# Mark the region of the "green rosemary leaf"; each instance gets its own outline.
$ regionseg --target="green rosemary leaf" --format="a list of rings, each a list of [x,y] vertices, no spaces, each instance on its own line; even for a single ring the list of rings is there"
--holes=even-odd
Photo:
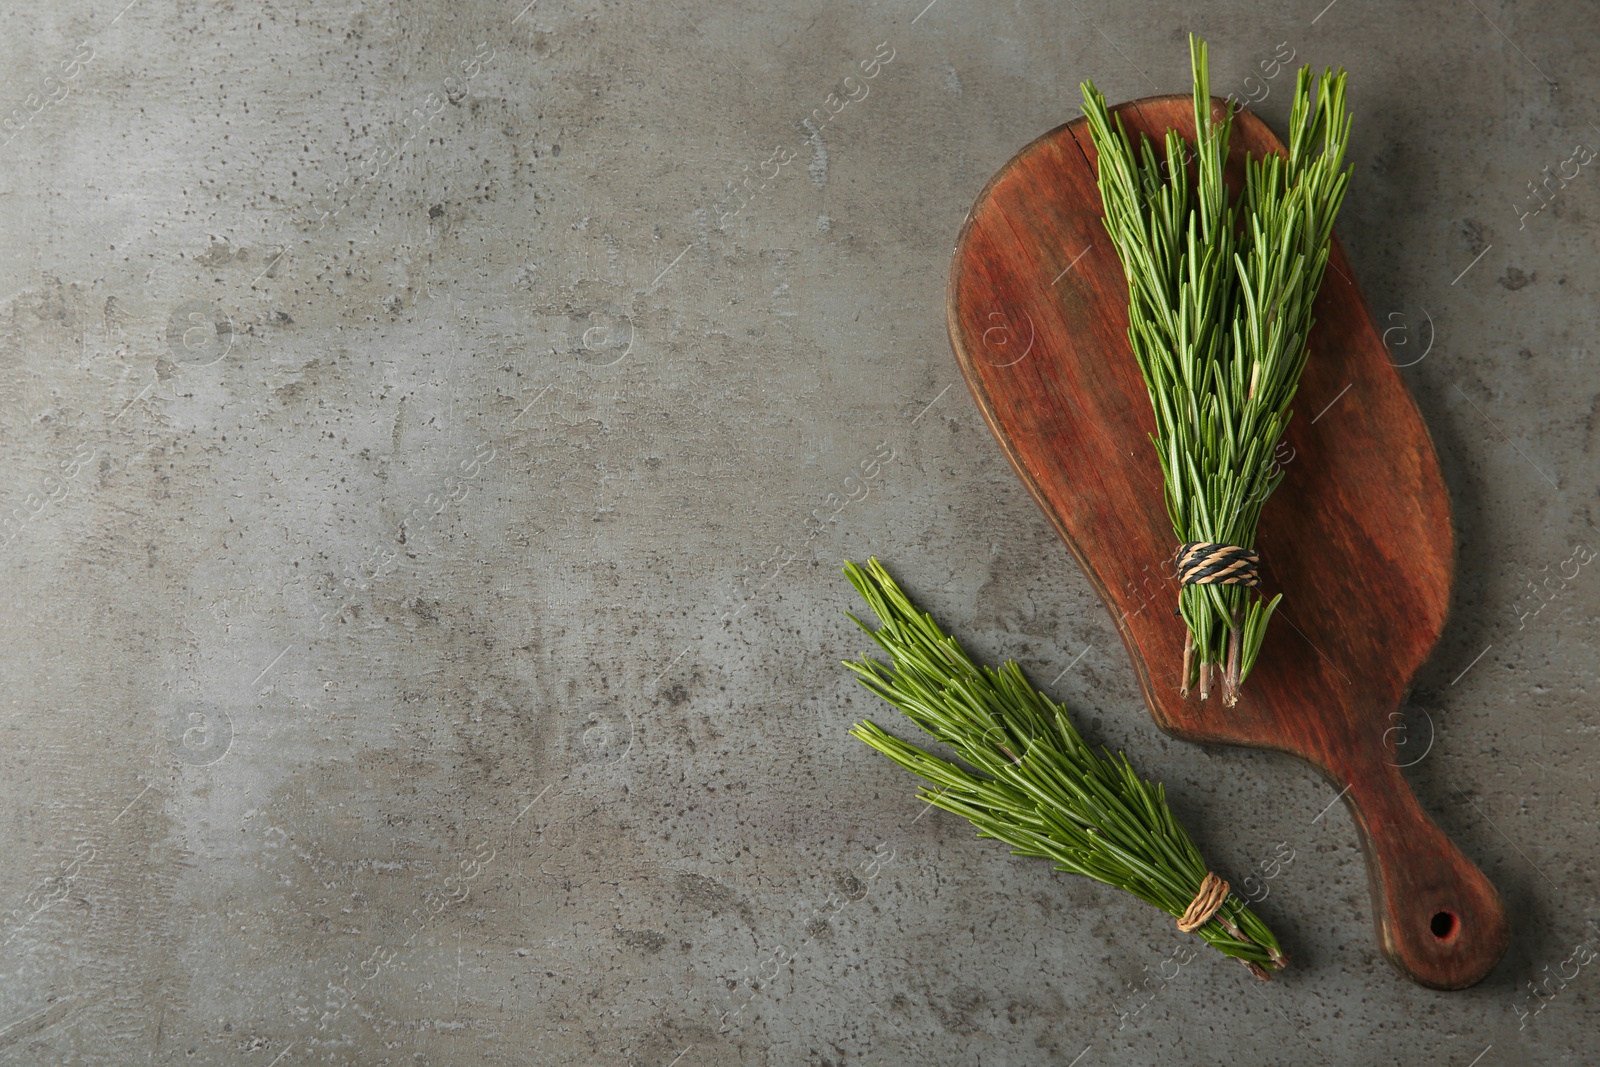
[[[1050,859],[1058,870],[1083,875],[1129,892],[1173,916],[1182,917],[1209,872],[1203,858],[1170,809],[1163,786],[1141,779],[1123,754],[1091,749],[1073,726],[1064,708],[1034,688],[1014,661],[997,670],[975,664],[957,641],[914,605],[875,557],[863,568],[847,562],[844,572],[880,621],[876,631],[850,614],[889,658],[887,663],[871,658],[844,663],[867,689],[898,709],[933,738],[953,748],[960,763],[934,755],[866,720],[853,725],[851,734],[931,785],[918,795],[928,803],[969,820],[981,836],[1007,843],[1016,855]],[[1271,931],[1231,894],[1212,918],[1194,932],[1224,954],[1242,960],[1261,978],[1287,963]]]
[[[1325,70],[1319,79],[1307,67],[1297,71],[1286,155],[1246,156],[1244,191],[1231,202],[1224,178],[1233,113],[1213,114],[1205,41],[1190,35],[1195,130],[1193,190],[1187,175],[1188,147],[1173,129],[1164,136],[1166,179],[1160,179],[1153,146],[1142,134],[1137,148],[1091,81],[1082,85],[1087,126],[1096,145],[1104,220],[1129,284],[1129,346],[1146,382],[1158,429],[1152,440],[1163,474],[1167,508],[1177,543],[1210,542],[1254,548],[1260,511],[1283,476],[1273,461],[1308,354],[1313,305],[1328,262],[1332,227],[1350,177],[1343,160],[1351,123],[1345,107],[1345,73]],[[1177,594],[1192,650],[1179,686],[1185,694],[1198,678],[1202,700],[1209,695],[1211,669],[1219,667],[1223,701],[1231,706],[1254,663],[1273,610],[1258,591],[1241,586],[1186,585]]]

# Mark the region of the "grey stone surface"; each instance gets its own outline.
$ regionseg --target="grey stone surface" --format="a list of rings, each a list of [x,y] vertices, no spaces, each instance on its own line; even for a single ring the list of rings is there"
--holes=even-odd
[[[1600,138],[1594,7],[1582,3],[1117,5],[1113,3],[601,3],[69,2],[18,4],[0,16],[0,319],[5,711],[0,716],[0,1064],[765,1064],[1594,1063],[1600,968],[1569,963],[1579,942],[1598,944],[1595,653],[1600,576],[1566,562],[1595,529],[1598,173],[1586,165],[1534,216],[1529,184]],[[1078,81],[1091,76],[1112,100],[1188,88],[1185,31],[1209,37],[1217,92],[1268,93],[1258,109],[1282,129],[1288,81],[1246,79],[1286,41],[1301,61],[1351,69],[1355,179],[1339,229],[1442,453],[1460,528],[1456,610],[1407,718],[1418,795],[1506,895],[1515,939],[1499,970],[1473,991],[1444,995],[1408,984],[1377,953],[1353,825],[1333,789],[1292,760],[1168,741],[1147,717],[1110,619],[1005,464],[960,381],[943,332],[943,282],[954,235],[982,183],[1024,142],[1076,114]],[[911,781],[844,732],[875,707],[837,663],[863,651],[840,561],[875,554],[979,653],[1014,658],[1169,791],[1217,869],[1240,875],[1292,847],[1261,908],[1295,961],[1270,987],[1206,950],[1166,981],[1179,938],[1170,920],[1115,892],[1014,857],[915,800]],[[858,98],[819,127],[803,124],[835,92]]]

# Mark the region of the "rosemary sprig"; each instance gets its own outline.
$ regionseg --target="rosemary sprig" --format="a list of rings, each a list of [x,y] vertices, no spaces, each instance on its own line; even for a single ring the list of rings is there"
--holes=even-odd
[[[1167,805],[1163,786],[1137,777],[1124,755],[1092,751],[1069,721],[1064,708],[1032,688],[1014,661],[997,670],[975,665],[956,640],[943,633],[932,617],[916,608],[875,557],[864,569],[847,562],[844,572],[882,623],[876,631],[850,616],[890,656],[890,665],[873,658],[845,662],[867,688],[894,706],[935,739],[952,747],[962,764],[941,759],[863,720],[850,733],[934,786],[918,794],[929,803],[970,820],[981,836],[1006,842],[1015,854],[1053,860],[1057,869],[1086,876],[1127,891],[1175,917],[1182,917],[1209,872],[1204,860]],[[1270,930],[1231,893],[1213,917],[1194,932],[1225,955],[1239,959],[1263,980],[1287,962]]]
[[[1290,406],[1306,361],[1314,300],[1328,262],[1331,231],[1350,173],[1341,169],[1351,124],[1345,109],[1345,72],[1298,70],[1291,113],[1288,156],[1245,157],[1246,189],[1233,204],[1223,181],[1232,117],[1213,117],[1205,43],[1190,34],[1197,141],[1192,153],[1175,130],[1166,131],[1164,164],[1143,134],[1137,155],[1118,115],[1113,125],[1103,97],[1089,80],[1082,83],[1085,115],[1099,155],[1099,183],[1107,227],[1129,281],[1129,342],[1146,382],[1158,429],[1152,438],[1163,472],[1167,508],[1178,542],[1214,542],[1253,549],[1262,506],[1284,476],[1271,457],[1291,418]],[[1209,696],[1213,666],[1220,668],[1223,702],[1232,706],[1255,661],[1280,594],[1267,601],[1246,585],[1182,585],[1177,605],[1189,631],[1180,686],[1185,696],[1197,679],[1202,700]],[[1195,161],[1196,180],[1191,190],[1186,164]]]

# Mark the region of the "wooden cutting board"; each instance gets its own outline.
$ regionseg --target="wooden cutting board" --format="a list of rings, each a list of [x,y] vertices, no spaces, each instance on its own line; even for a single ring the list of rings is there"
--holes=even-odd
[[[1420,808],[1393,754],[1395,712],[1446,622],[1455,552],[1449,501],[1431,438],[1375,327],[1337,238],[1316,308],[1310,351],[1281,458],[1287,476],[1264,508],[1259,531],[1264,593],[1286,593],[1236,707],[1177,692],[1184,638],[1168,564],[1176,545],[1163,500],[1160,468],[1148,435],[1155,431],[1148,394],[1128,345],[1126,280],[1103,223],[1092,140],[1081,118],[1038,138],[1002,168],[979,196],[959,237],[948,288],[948,330],[965,378],[997,441],[1115,618],[1151,712],[1161,729],[1183,740],[1284,751],[1310,762],[1342,793],[1365,851],[1380,947],[1401,972],[1433,989],[1462,989],[1485,978],[1508,946],[1509,932],[1498,891]],[[1140,130],[1160,144],[1168,126],[1195,138],[1191,96],[1145,98],[1114,108],[1136,141]],[[1244,153],[1284,152],[1281,143],[1257,117],[1244,110],[1234,119],[1229,182],[1240,188]],[[1308,885],[1300,892],[1316,906],[1336,907]],[[1241,823],[1261,814],[1240,810]]]

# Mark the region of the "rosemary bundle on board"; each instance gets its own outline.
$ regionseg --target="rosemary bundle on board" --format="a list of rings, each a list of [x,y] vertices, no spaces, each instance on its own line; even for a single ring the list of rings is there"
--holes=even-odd
[[[1223,179],[1233,115],[1213,116],[1205,43],[1190,35],[1197,140],[1192,150],[1175,130],[1166,131],[1164,162],[1142,133],[1138,151],[1091,81],[1082,83],[1085,115],[1099,156],[1098,177],[1107,228],[1129,280],[1129,342],[1147,384],[1158,430],[1152,437],[1163,472],[1167,508],[1178,543],[1174,575],[1181,583],[1177,606],[1188,629],[1180,689],[1185,696],[1197,681],[1201,699],[1208,699],[1217,670],[1223,702],[1231,706],[1257,658],[1269,620],[1283,594],[1265,601],[1260,593],[1255,536],[1262,506],[1284,476],[1273,460],[1306,359],[1313,304],[1328,261],[1331,230],[1349,178],[1342,164],[1349,133],[1343,69],[1314,78],[1307,67],[1298,71],[1290,119],[1287,156],[1246,157],[1244,191],[1232,199]],[[1187,165],[1192,159],[1196,177],[1191,187]]]
[[[1178,919],[1179,930],[1194,933],[1265,980],[1287,962],[1270,930],[1207,867],[1195,845],[1168,807],[1163,786],[1138,778],[1124,755],[1089,749],[1060,706],[1033,688],[1013,661],[996,670],[974,664],[959,644],[911,602],[875,557],[864,568],[848,562],[844,571],[881,623],[876,631],[850,615],[890,658],[888,665],[872,657],[845,664],[867,688],[897,708],[929,735],[952,748],[961,763],[939,758],[886,732],[870,720],[856,723],[850,733],[932,785],[918,794],[929,803],[970,820],[980,835],[1010,844],[1014,854],[1052,860],[1058,870],[1080,874],[1127,891]]]

